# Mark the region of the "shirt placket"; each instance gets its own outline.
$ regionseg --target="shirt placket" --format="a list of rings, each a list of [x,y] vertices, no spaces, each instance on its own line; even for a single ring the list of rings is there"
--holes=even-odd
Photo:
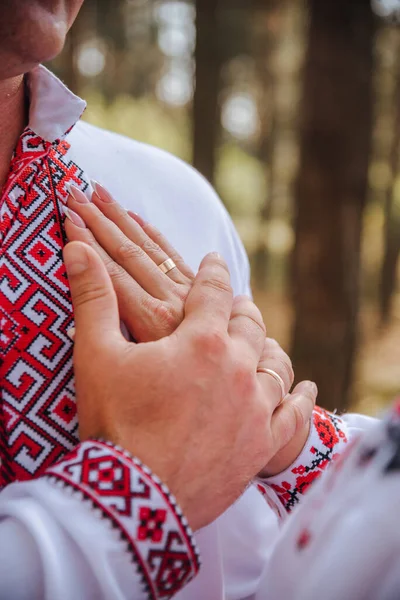
[[[52,143],[46,142],[27,129],[20,140],[10,169],[10,174],[1,198],[0,293],[0,367],[1,385],[0,418],[0,488],[17,479],[24,480],[38,475],[77,443],[77,426],[72,361],[72,345],[66,333],[73,322],[73,312],[62,254],[64,239],[61,205],[67,200],[66,183],[73,183],[82,189],[87,187],[82,170],[68,158],[69,144],[64,141]]]
[[[36,170],[34,166],[39,167],[40,163],[48,154],[51,147],[51,143],[45,141],[31,132],[29,129],[25,129],[19,140],[11,161],[10,168],[7,180],[2,190],[0,201],[0,253],[3,245],[2,243],[18,211],[22,192],[31,184]],[[12,191],[17,188],[20,183],[20,195]],[[36,148],[32,147],[34,142],[36,142]]]

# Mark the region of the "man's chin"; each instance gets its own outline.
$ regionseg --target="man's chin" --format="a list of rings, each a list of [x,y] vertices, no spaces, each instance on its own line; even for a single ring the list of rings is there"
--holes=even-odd
[[[23,58],[29,59],[29,57],[34,58],[35,63],[50,60],[60,53],[64,45],[66,36],[68,29],[68,24],[62,19],[50,13],[43,10],[36,14],[34,19],[25,21],[21,28],[18,47]],[[39,18],[40,12],[43,12],[43,16]]]
[[[66,14],[61,1],[58,10],[54,9],[58,2],[53,3],[53,10],[49,9],[45,0],[32,0],[28,1],[15,2],[15,14],[6,13],[5,18],[6,22],[3,27],[0,22],[0,80],[27,72],[37,65],[50,60],[60,53],[63,48],[67,32],[70,24],[71,16]]]

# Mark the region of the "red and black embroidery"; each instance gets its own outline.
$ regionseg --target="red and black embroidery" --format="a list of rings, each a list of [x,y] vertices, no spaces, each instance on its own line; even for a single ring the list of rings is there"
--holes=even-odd
[[[321,474],[342,449],[343,445],[347,444],[346,428],[342,419],[316,406],[313,415],[310,437],[301,455],[289,472],[285,472],[283,481],[279,476],[270,479],[269,484],[276,493],[287,511],[289,511],[299,502],[300,496],[304,494],[312,484]]]
[[[153,475],[148,468],[124,451],[108,443],[97,441],[91,441],[81,444],[58,464],[48,470],[44,476],[51,481],[58,482],[79,492],[115,526],[121,537],[127,544],[137,569],[138,582],[151,600],[171,597],[192,579],[199,569],[199,557],[187,523],[173,497],[159,479]]]
[[[68,158],[69,144],[65,141],[52,144],[43,140],[27,128],[20,139],[12,161],[9,178],[5,186],[0,206],[0,352],[1,401],[0,410],[0,489],[12,481],[29,479],[43,472],[78,442],[72,359],[72,344],[66,333],[73,323],[73,313],[67,277],[62,258],[64,240],[61,205],[67,197],[66,183],[71,182],[85,191],[87,186],[82,170]]]

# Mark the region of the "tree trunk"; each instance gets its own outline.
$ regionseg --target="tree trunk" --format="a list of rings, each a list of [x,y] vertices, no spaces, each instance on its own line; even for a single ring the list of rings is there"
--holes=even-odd
[[[195,50],[196,80],[193,108],[193,125],[194,129],[193,154],[193,165],[213,184],[215,179],[215,156],[220,123],[219,90],[220,86],[221,52],[218,30],[218,0],[196,0],[196,46]]]
[[[385,248],[381,275],[380,298],[380,307],[381,321],[384,326],[390,319],[393,295],[395,290],[397,277],[397,268],[400,251],[400,212],[394,201],[394,184],[398,172],[400,156],[400,71],[398,68],[396,74],[396,81],[393,106],[395,115],[393,141],[389,160],[392,176],[391,184],[387,190],[385,209]]]
[[[273,61],[279,37],[281,33],[281,27],[271,26],[271,22],[278,20],[282,21],[283,1],[265,3],[262,8],[254,9],[254,23],[253,28],[255,32],[254,50],[257,73],[261,88],[259,102],[260,130],[257,157],[265,167],[266,193],[265,199],[259,215],[259,238],[257,248],[252,259],[252,266],[253,276],[259,290],[266,290],[269,284],[268,271],[268,263],[269,253],[264,240],[266,225],[270,220],[274,203],[275,179],[274,156],[277,137],[277,79]]]
[[[372,125],[372,85],[374,22],[369,0],[310,0],[310,18],[309,45],[305,64],[302,123],[300,142],[301,161],[296,193],[296,243],[293,260],[295,319],[292,356],[297,379],[312,379],[317,382],[320,392],[320,404],[330,409],[344,409],[348,404],[356,339],[359,297],[360,245],[363,212],[366,196]]]

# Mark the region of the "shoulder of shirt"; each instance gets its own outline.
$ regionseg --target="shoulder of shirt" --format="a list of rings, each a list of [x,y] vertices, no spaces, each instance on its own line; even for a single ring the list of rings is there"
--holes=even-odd
[[[248,276],[249,268],[246,254],[229,215],[218,196],[207,180],[189,165],[165,151],[81,121],[74,128],[66,138],[71,145],[69,156],[84,172],[87,178],[96,180],[105,185],[121,205],[134,211],[163,231],[182,255],[192,258],[191,267],[197,268],[199,261],[209,251],[216,250],[225,257],[234,276],[236,293],[248,293]]]
[[[129,185],[133,184],[140,192],[140,187],[150,188],[155,195],[162,187],[163,193],[174,192],[176,199],[180,199],[190,206],[191,210],[196,207],[203,210],[212,210],[222,216],[227,216],[221,201],[211,185],[202,175],[191,166],[168,152],[155,147],[107,130],[101,129],[86,122],[79,121],[66,139],[71,145],[71,154],[74,161],[91,177],[109,186],[115,177]]]

